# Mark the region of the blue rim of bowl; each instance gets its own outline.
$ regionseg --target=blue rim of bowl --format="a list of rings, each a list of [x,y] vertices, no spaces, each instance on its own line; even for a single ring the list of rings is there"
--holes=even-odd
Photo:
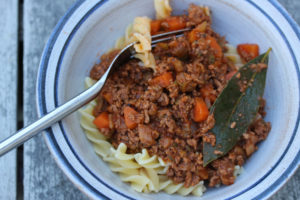
[[[45,101],[45,80],[48,63],[51,52],[56,40],[65,24],[74,12],[84,1],[77,1],[59,22],[55,28],[45,48],[39,69],[37,91],[38,109],[40,116],[44,115],[47,111]],[[100,198],[106,198],[103,194],[88,183],[81,177],[69,162],[64,155],[56,141],[51,128],[50,128],[46,130],[45,136],[49,146],[54,152],[61,163],[67,167],[68,172],[78,179],[82,185],[86,186],[86,188]],[[263,192],[256,196],[254,199],[262,199],[272,194],[281,186],[282,186],[287,177],[290,177],[292,173],[296,171],[300,158],[300,151],[299,151],[292,162],[281,176]],[[72,31],[61,53],[55,77],[55,106],[58,106],[58,101],[57,88],[61,63],[68,45],[80,26],[95,10],[103,5],[103,4],[109,0],[103,0],[98,3],[86,13]],[[288,150],[290,145],[293,141],[299,126],[299,110],[298,112],[297,121],[292,136],[287,147],[284,152],[273,167],[262,177],[258,181],[239,193],[228,198],[229,199],[235,198],[248,191],[257,185],[267,177],[277,166],[281,161]],[[69,147],[76,158],[89,173],[106,187],[124,197],[132,200],[132,198],[111,187],[104,182],[85,165],[75,151],[68,138],[61,122],[58,123]],[[260,11],[265,16],[266,16],[279,32],[286,43],[293,58],[294,64],[295,64],[298,77],[298,83],[300,86],[299,67],[296,58],[288,41],[281,29],[267,13],[252,1],[248,0],[246,1]],[[289,15],[281,5],[275,0],[268,0],[283,16],[289,23],[300,41],[299,28],[297,24]]]

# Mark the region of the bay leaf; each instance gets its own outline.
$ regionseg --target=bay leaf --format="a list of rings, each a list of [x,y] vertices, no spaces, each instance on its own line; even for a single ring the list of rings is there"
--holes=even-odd
[[[215,121],[215,125],[210,131],[215,135],[216,139],[215,146],[209,143],[203,142],[203,156],[204,166],[228,153],[236,144],[240,138],[247,130],[249,126],[253,121],[257,114],[260,104],[260,99],[262,98],[264,91],[266,78],[267,68],[260,69],[252,65],[261,63],[268,64],[268,56],[271,49],[267,52],[257,57],[246,64],[230,79],[228,83],[211,108],[210,113],[214,115]]]

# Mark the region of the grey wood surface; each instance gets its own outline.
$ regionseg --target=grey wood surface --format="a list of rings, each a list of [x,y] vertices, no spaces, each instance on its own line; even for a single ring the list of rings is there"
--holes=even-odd
[[[23,17],[23,21],[18,22],[18,7],[23,1],[21,0],[0,0],[0,37],[2,41],[0,47],[0,130],[0,140],[12,133],[16,131],[17,114],[17,84],[18,62],[20,62],[18,52],[18,25],[23,22],[23,26],[24,32],[21,32],[24,39],[23,80],[24,125],[31,123],[37,119],[35,103],[35,88],[36,74],[43,49],[55,25],[75,0],[24,0],[24,6],[23,12],[19,12]],[[5,199],[31,200],[56,199],[61,200],[65,199],[78,200],[87,199],[66,177],[57,166],[45,144],[42,136],[40,135],[31,140],[24,145],[23,164],[18,167],[23,167],[23,187],[19,188],[16,183],[16,172],[17,166],[16,159],[16,152],[13,151],[0,158],[0,200]],[[270,200],[295,200],[300,199],[300,169],[295,174],[282,189],[273,196]],[[296,20],[300,24],[300,0],[279,0],[286,8]]]
[[[74,1],[75,0],[25,0],[24,3],[24,124],[26,125],[37,119],[35,101],[35,90],[36,76],[43,49],[48,38],[54,27],[58,21],[64,14]],[[53,199],[58,200],[85,199],[86,197],[77,189],[73,185],[66,177],[58,167],[49,152],[41,134],[27,142],[24,146],[24,200],[44,200]]]
[[[24,19],[24,78],[24,121],[26,125],[36,119],[35,105],[31,103],[35,100],[34,88],[35,86],[35,78],[39,60],[45,43],[50,33],[60,17],[64,14],[67,9],[75,0],[59,0],[51,1],[29,0],[25,0]],[[69,182],[61,171],[55,164],[48,151],[40,135],[27,143],[24,150],[24,199],[28,200],[45,199],[72,199],[77,200],[86,198]],[[300,188],[300,172],[299,169],[292,179],[276,194],[270,199],[275,200],[293,200],[300,199],[300,193],[298,189]],[[279,0],[300,24],[300,14],[297,13],[300,7],[300,1],[296,0]]]
[[[17,0],[13,0],[9,1],[5,0],[0,0],[0,11],[1,15],[0,20],[0,36],[1,40],[0,51],[0,100],[0,141],[16,131],[17,112],[16,108],[17,102],[17,79],[16,79],[18,71],[17,54],[18,19],[18,7]],[[1,182],[6,184],[0,184],[0,199],[4,199],[11,200],[16,199],[16,152],[15,150],[0,158],[0,172]]]

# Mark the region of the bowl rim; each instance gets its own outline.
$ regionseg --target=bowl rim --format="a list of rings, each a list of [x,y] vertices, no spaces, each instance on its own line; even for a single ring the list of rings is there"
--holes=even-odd
[[[41,117],[47,113],[46,102],[44,101],[45,85],[45,80],[49,59],[53,48],[59,35],[60,35],[64,26],[73,14],[85,1],[78,0],[71,7],[62,18],[61,18],[51,34],[45,47],[43,53],[39,66],[36,87],[36,100],[38,116]],[[59,166],[73,183],[78,188],[89,197],[96,197],[100,199],[108,197],[102,193],[87,182],[81,176],[69,162],[57,143],[53,135],[53,130],[50,128],[45,131],[44,138],[49,149],[56,162]],[[296,171],[300,163],[300,149],[291,163],[280,177],[261,193],[255,196],[255,199],[261,199],[269,197],[272,195],[282,187]],[[282,31],[275,21],[262,9],[254,2],[249,0],[245,0],[261,12],[276,28],[284,39],[293,58],[293,61],[296,67],[298,79],[298,83],[300,83],[300,78],[299,65],[290,44]],[[60,66],[65,50],[76,31],[80,26],[93,11],[100,7],[110,0],[102,0],[95,4],[92,9],[85,13],[79,22],[75,25],[62,50],[58,67]],[[298,25],[281,4],[276,0],[268,0],[279,12],[287,21],[297,36],[300,41],[300,29]],[[131,199],[132,198],[111,187],[97,177],[93,173],[80,159],[77,155],[65,134],[63,126],[61,122],[58,123],[72,152],[78,160],[94,177],[111,190],[126,198]],[[288,145],[281,156],[276,163],[268,172],[255,183],[230,198],[234,198],[251,189],[254,187],[272,172],[280,162],[289,149],[289,145]],[[300,113],[298,109],[297,121],[292,136],[289,142],[290,145],[293,141],[298,130],[299,124]],[[55,94],[55,106],[59,105],[58,104],[57,94]],[[55,90],[57,90],[57,80],[55,80]]]

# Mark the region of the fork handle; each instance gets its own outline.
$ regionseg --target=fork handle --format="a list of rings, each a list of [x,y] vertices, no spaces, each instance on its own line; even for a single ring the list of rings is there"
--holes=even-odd
[[[94,99],[101,90],[112,71],[112,69],[119,65],[127,59],[128,59],[130,54],[133,43],[124,48],[113,60],[108,68],[101,78],[91,87],[77,96],[70,100],[44,116],[35,122],[17,132],[13,135],[4,140],[0,144],[0,156],[15,148],[19,146],[34,136],[38,133],[49,127],[80,108],[90,101]]]
[[[108,77],[113,67],[119,65],[123,62],[130,57],[131,49],[135,43],[131,43],[121,50],[117,56],[113,60],[108,69],[97,83],[90,88],[64,104],[60,106],[51,112],[47,114],[35,122],[17,132],[13,135],[4,140],[0,144],[0,156],[15,148],[19,146],[34,136],[38,133],[54,124],[75,111],[96,97],[96,95],[100,92]],[[152,46],[154,46],[159,42],[163,42],[172,39],[172,34],[179,38],[186,31],[188,31],[192,28],[187,28],[185,29],[179,30],[165,33],[152,36]]]
[[[103,86],[105,81],[101,78],[97,83],[87,90],[83,92],[69,101],[55,109],[38,120],[26,127],[17,132],[13,135],[0,142],[0,156],[1,156],[13,149],[21,145],[26,141],[33,137],[38,133],[49,127],[75,111],[96,97],[96,96]]]

